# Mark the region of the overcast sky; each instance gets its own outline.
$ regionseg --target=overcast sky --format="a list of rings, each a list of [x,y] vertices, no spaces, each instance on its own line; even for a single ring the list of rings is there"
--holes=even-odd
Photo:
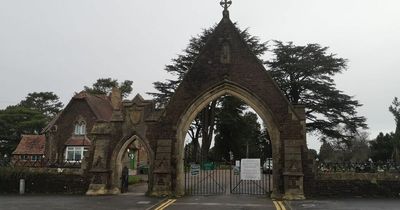
[[[121,80],[128,79],[134,81],[134,94],[139,93],[148,98],[145,92],[153,91],[152,82],[166,79],[170,76],[162,70],[166,64],[186,47],[190,37],[219,22],[222,16],[218,0],[155,0],[151,1],[127,0],[110,1],[106,0],[0,0],[0,108],[17,103],[30,92],[51,91],[59,95],[65,105],[74,93],[82,90],[83,86],[92,84],[98,78],[110,77]],[[230,10],[231,19],[243,29],[248,27],[252,35],[258,36],[264,41],[275,39],[283,41],[292,41],[296,44],[318,43],[324,46],[329,46],[331,52],[349,60],[349,68],[345,73],[336,77],[337,86],[346,93],[354,96],[364,105],[359,110],[360,115],[367,117],[372,139],[381,131],[386,132],[393,131],[395,127],[394,119],[387,109],[395,96],[400,96],[399,68],[400,30],[400,1],[396,0],[256,0],[234,0]],[[310,142],[310,148],[319,148],[318,143]]]

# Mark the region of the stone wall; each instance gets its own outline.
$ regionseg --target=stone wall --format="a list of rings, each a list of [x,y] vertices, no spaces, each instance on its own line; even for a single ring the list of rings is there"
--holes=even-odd
[[[321,173],[317,174],[312,184],[308,186],[305,192],[307,198],[314,197],[356,197],[360,196],[365,197],[400,197],[400,174],[386,173],[365,173],[343,172],[335,172],[333,173]]]

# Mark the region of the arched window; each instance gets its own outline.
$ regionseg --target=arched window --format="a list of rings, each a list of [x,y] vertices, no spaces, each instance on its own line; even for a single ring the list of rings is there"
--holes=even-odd
[[[77,135],[85,135],[86,133],[86,123],[83,121],[81,121],[75,124],[74,134]]]

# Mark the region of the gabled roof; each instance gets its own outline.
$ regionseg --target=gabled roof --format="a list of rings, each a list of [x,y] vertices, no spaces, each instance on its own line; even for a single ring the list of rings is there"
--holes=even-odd
[[[113,110],[111,102],[110,97],[104,95],[90,94],[85,91],[83,91],[72,97],[72,98],[64,110],[59,113],[42,131],[42,133],[46,132],[52,128],[54,124],[56,124],[57,121],[74,102],[78,100],[85,100],[88,105],[98,121],[110,121],[111,119]]]
[[[22,135],[22,136],[21,140],[16,149],[12,154],[15,155],[43,155],[45,150],[45,143],[46,139],[45,135]]]

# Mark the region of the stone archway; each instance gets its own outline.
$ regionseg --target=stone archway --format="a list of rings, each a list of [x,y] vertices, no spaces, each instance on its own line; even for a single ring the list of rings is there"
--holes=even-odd
[[[137,135],[132,135],[132,136],[125,138],[121,139],[115,147],[112,154],[110,163],[110,167],[112,171],[111,176],[111,188],[110,193],[112,194],[116,194],[120,193],[121,180],[120,180],[122,169],[122,163],[123,157],[129,145],[131,145],[133,142],[138,141],[143,145],[147,153],[149,163],[149,177],[153,169],[153,159],[152,157],[154,156],[151,148],[149,144],[140,137]],[[148,180],[151,181],[150,176]]]
[[[177,142],[175,148],[177,158],[176,167],[177,174],[176,179],[176,194],[184,194],[184,166],[183,162],[184,156],[183,150],[185,137],[188,129],[191,123],[199,112],[210,102],[224,95],[231,95],[243,101],[255,110],[266,124],[272,143],[273,159],[276,163],[280,162],[280,153],[279,153],[281,145],[278,126],[271,110],[258,98],[249,91],[239,85],[228,81],[226,81],[211,88],[196,98],[196,99],[183,114],[180,118],[178,123],[176,136]],[[281,180],[278,172],[282,170],[278,164],[274,171],[273,192],[277,192]]]
[[[274,165],[273,196],[291,199],[304,199],[303,182],[305,160],[307,156],[307,150],[305,130],[305,115],[304,106],[290,104],[285,96],[271,77],[260,61],[251,51],[230,19],[228,11],[224,11],[222,20],[217,26],[191,68],[186,74],[166,107],[162,109],[156,109],[154,101],[144,100],[139,94],[131,101],[121,101],[121,97],[112,98],[113,110],[111,122],[97,122],[92,131],[94,137],[94,148],[90,170],[92,177],[92,183],[87,194],[103,194],[113,192],[118,188],[120,169],[118,163],[122,156],[121,152],[132,142],[136,140],[141,140],[148,150],[151,162],[149,190],[149,195],[183,195],[183,163],[183,140],[189,125],[198,113],[208,102],[225,94],[232,95],[242,100],[252,107],[266,123],[268,131],[271,135]]]
[[[256,111],[267,124],[267,128],[271,135],[273,146],[274,172],[273,197],[284,197],[290,199],[304,199],[303,186],[303,159],[307,152],[305,129],[304,107],[290,104],[287,99],[259,60],[251,51],[230,19],[226,10],[224,16],[216,28],[194,64],[186,74],[173,96],[163,111],[159,121],[151,126],[147,132],[148,138],[155,143],[155,164],[153,193],[158,194],[183,194],[183,166],[182,162],[183,156],[183,140],[189,125],[201,109],[210,101],[224,94],[230,94],[244,101]]]

